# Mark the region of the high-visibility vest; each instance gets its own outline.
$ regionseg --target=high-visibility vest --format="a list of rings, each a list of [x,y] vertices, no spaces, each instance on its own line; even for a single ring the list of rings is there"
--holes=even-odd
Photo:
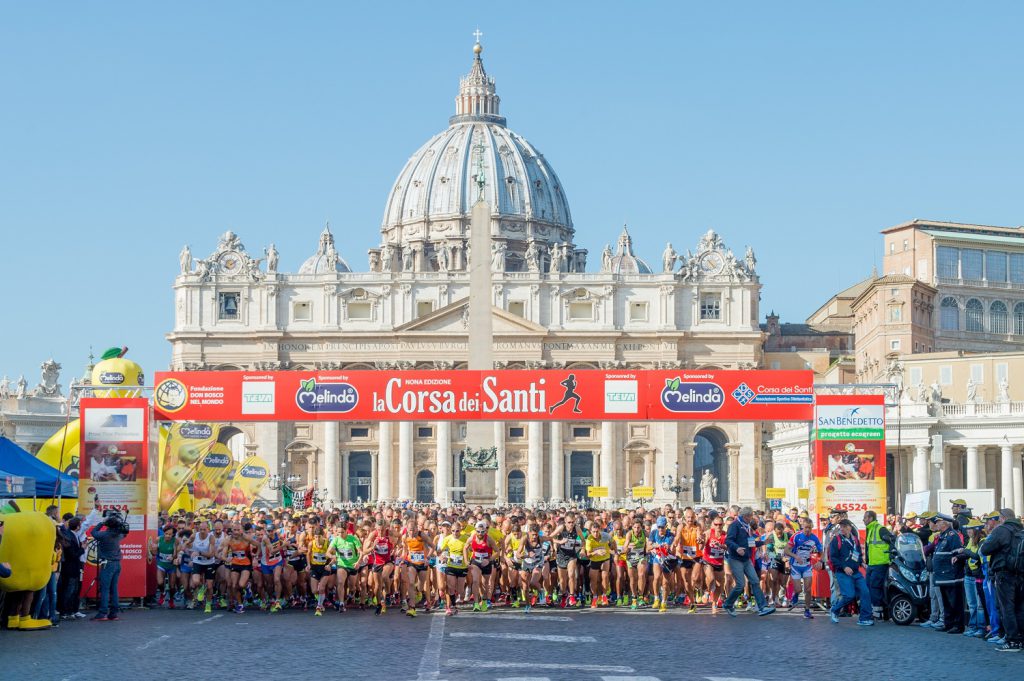
[[[880,538],[880,532],[881,526],[879,522],[875,521],[867,525],[866,533],[867,548],[866,549],[868,565],[888,565],[890,562],[889,549],[889,544]]]

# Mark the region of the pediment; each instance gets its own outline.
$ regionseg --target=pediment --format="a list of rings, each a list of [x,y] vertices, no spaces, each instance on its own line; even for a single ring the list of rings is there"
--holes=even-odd
[[[465,334],[467,330],[468,312],[469,303],[468,298],[463,298],[431,313],[396,328],[396,332]],[[491,310],[494,336],[513,335],[545,335],[549,332],[543,327],[492,305]]]

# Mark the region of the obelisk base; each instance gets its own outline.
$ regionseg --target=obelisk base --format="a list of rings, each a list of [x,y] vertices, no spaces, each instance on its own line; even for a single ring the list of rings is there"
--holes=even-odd
[[[471,506],[479,505],[484,506],[493,506],[496,502],[496,487],[495,478],[496,470],[475,470],[471,469],[465,471],[465,488],[464,496],[465,504]]]

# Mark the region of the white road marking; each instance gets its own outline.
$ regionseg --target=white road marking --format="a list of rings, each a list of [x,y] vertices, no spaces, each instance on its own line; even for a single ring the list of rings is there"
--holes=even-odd
[[[514,662],[494,661],[475,659],[450,659],[445,662],[445,666],[462,667],[473,667],[481,669],[514,669],[557,670],[569,670],[616,673],[631,673],[635,671],[632,667],[613,665],[599,665],[577,664]]]
[[[432,617],[430,629],[418,669],[417,681],[436,681],[439,677],[441,648],[443,644],[444,630],[447,617],[441,613]]]
[[[550,681],[550,677],[523,677],[499,677],[494,681]]]
[[[155,639],[151,640],[144,644],[138,647],[137,646],[137,650],[143,650],[147,649],[154,644],[158,643],[171,637],[168,635],[162,635]]]
[[[214,620],[224,616],[222,615],[224,614],[215,614],[217,615],[212,615],[211,617],[200,620],[194,623],[196,624],[200,624]]]
[[[742,677],[703,677],[709,681],[762,681],[754,678]]]
[[[660,681],[659,677],[647,676],[624,676],[614,675],[612,676],[602,676],[602,681]]]
[[[512,633],[461,632],[460,632],[454,632],[449,635],[453,637],[476,638],[482,638],[525,641],[539,641],[569,643],[596,643],[596,639],[591,636],[544,635],[540,634]]]
[[[569,622],[573,621],[572,617],[563,616],[541,615],[515,614],[483,613],[475,613],[477,614],[468,613],[470,617],[477,617],[489,619],[512,620],[552,621]],[[460,612],[459,619],[464,619],[465,615]]]

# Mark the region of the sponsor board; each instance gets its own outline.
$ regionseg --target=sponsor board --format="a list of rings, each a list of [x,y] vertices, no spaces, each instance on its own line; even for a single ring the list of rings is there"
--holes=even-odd
[[[145,438],[145,408],[133,407],[116,408],[108,407],[94,407],[88,411],[87,418],[83,416],[83,440],[92,442],[101,441],[143,442]]]
[[[157,420],[215,423],[228,421],[389,420],[423,419],[459,421],[476,420],[694,420],[710,418],[726,421],[810,421],[813,417],[812,371],[656,371],[551,369],[545,370],[447,371],[391,371],[171,372],[158,372],[154,408]]]
[[[633,499],[645,499],[654,497],[654,487],[650,486],[634,486],[631,491]]]

